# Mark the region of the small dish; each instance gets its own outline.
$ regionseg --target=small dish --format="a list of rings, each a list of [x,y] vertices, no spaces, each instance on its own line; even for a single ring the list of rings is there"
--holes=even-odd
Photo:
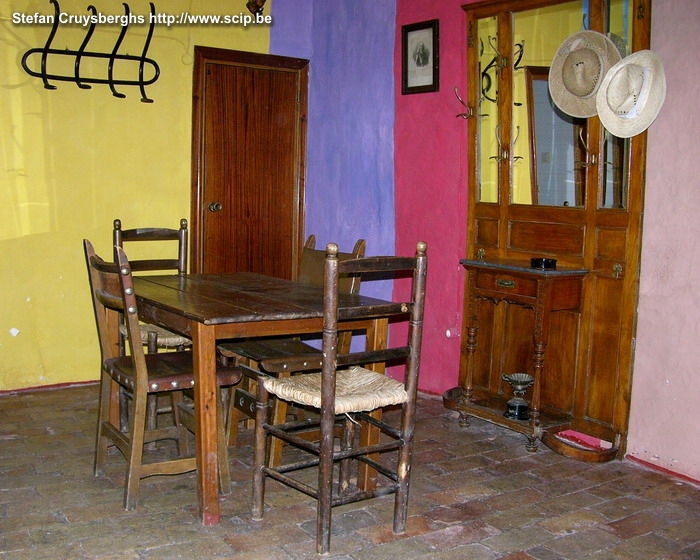
[[[548,270],[555,270],[557,261],[556,259],[548,258],[531,258],[530,260],[531,268],[541,269]]]

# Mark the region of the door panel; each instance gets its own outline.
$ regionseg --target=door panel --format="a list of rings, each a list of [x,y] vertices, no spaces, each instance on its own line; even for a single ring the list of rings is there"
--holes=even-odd
[[[295,278],[303,233],[303,175],[305,151],[307,83],[307,60],[197,47],[195,65],[193,160],[193,220],[192,267],[195,272],[251,271],[286,278]]]

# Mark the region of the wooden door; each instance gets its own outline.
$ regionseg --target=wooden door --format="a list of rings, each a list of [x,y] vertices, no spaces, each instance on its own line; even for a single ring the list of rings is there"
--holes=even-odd
[[[192,272],[208,272],[252,271],[283,278],[295,278],[303,234],[304,185],[308,60],[195,46],[193,99],[192,196]]]

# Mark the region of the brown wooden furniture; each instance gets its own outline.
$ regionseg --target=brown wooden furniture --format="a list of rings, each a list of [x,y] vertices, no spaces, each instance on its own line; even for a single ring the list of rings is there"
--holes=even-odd
[[[638,291],[645,173],[646,132],[628,139],[616,138],[604,129],[598,117],[563,119],[552,110],[542,66],[548,66],[560,44],[582,27],[607,34],[624,55],[650,47],[651,0],[487,0],[466,5],[467,75],[468,176],[469,192],[467,259],[527,268],[532,257],[555,258],[559,269],[589,270],[582,282],[580,313],[557,312],[549,325],[549,341],[544,369],[548,386],[539,387],[540,408],[562,412],[570,420],[567,428],[607,442],[614,451],[582,450],[545,436],[545,442],[560,452],[588,460],[602,460],[624,456],[629,413]],[[495,363],[505,363],[508,371],[525,371],[532,365],[531,349],[532,313],[516,305],[499,305],[492,316],[479,316],[479,346],[470,354],[469,333],[471,325],[469,280],[466,286],[459,389],[467,391],[469,361],[474,359],[473,380],[497,394],[503,389],[487,382]],[[536,118],[537,106],[550,111],[543,120]],[[541,136],[558,140],[543,144]],[[479,306],[479,313],[487,313],[487,306]],[[447,391],[446,405],[454,404]],[[545,97],[535,97],[538,88]]]
[[[410,466],[420,355],[427,266],[426,243],[417,244],[416,257],[372,257],[339,261],[337,244],[328,244],[325,266],[324,307],[322,357],[316,353],[294,357],[262,360],[262,370],[279,374],[273,377],[260,374],[256,412],[253,519],[263,519],[265,482],[268,476],[317,499],[316,553],[328,554],[330,545],[332,507],[392,493],[395,497],[393,528],[395,533],[404,533],[407,518]],[[392,316],[408,325],[406,338],[395,333],[391,347],[380,350],[347,354],[338,351],[338,338],[343,319],[373,318],[378,316]],[[340,307],[339,278],[341,274],[365,274],[365,281],[389,275],[412,275],[412,285],[405,299],[360,307]],[[271,421],[269,411],[269,395],[294,403],[319,409],[320,418],[278,424]],[[351,470],[355,461],[371,465],[382,475],[384,482],[368,493],[352,484]],[[268,456],[273,439],[279,439],[309,455],[294,453],[287,463],[269,467]],[[382,431],[382,443],[356,442],[355,426],[361,422],[370,423]],[[364,368],[369,363],[405,364],[404,382]],[[401,405],[400,423],[393,425],[370,413],[391,405]],[[320,428],[320,440],[311,442],[304,436],[310,428]],[[308,468],[317,471],[317,484],[309,483]],[[279,376],[286,371],[316,372],[292,376]],[[343,429],[339,443],[335,445],[337,426]],[[334,465],[338,466],[338,482],[334,483]]]
[[[113,246],[124,248],[125,243],[129,244],[139,242],[140,248],[146,243],[157,243],[158,247],[169,242],[176,258],[155,257],[131,259],[130,265],[133,272],[173,271],[182,274],[187,274],[188,236],[188,227],[187,220],[182,218],[179,229],[161,228],[139,228],[123,229],[121,219],[115,219],[113,223]],[[141,330],[142,344],[147,345],[149,353],[156,353],[160,348],[181,350],[191,345],[191,340],[156,325],[143,324]],[[125,250],[130,255],[132,250]]]
[[[569,313],[580,314],[583,286],[587,270],[540,270],[519,266],[465,259],[460,261],[467,271],[465,331],[465,377],[458,388],[452,390],[445,397],[445,404],[460,411],[462,421],[466,426],[470,415],[502,425],[526,435],[528,450],[535,451],[543,431],[552,428],[560,429],[571,422],[567,412],[550,407],[542,411],[542,393],[548,395],[546,402],[550,403],[568,376],[560,371],[568,363],[555,353],[565,349],[563,337],[557,336],[555,345],[547,353],[551,324],[562,325],[555,314]],[[501,374],[518,372],[533,374],[536,381],[531,392],[530,421],[505,418],[506,403],[513,395],[508,384],[502,380]],[[479,358],[476,354],[481,317],[486,336],[482,343],[486,348]],[[511,304],[530,311],[509,313]],[[520,354],[531,356],[530,364],[516,358]],[[512,333],[516,320],[520,334]]]
[[[321,353],[318,349],[304,342],[297,337],[270,337],[253,339],[221,342],[217,348],[218,352],[227,359],[234,359],[253,367],[250,371],[259,370],[258,363],[263,360],[279,357],[290,357],[297,354]],[[235,445],[238,432],[238,424],[243,418],[255,418],[254,401],[254,390],[255,376],[248,378],[253,387],[245,386],[237,389],[229,404],[228,419],[228,445]],[[315,249],[316,235],[310,235],[304,246],[297,281],[319,287],[323,287],[323,274],[326,251]],[[359,293],[360,277],[356,275],[340,278],[340,290],[349,293]],[[364,256],[366,244],[365,240],[359,239],[350,253],[338,253],[338,259],[342,261]],[[287,402],[273,399],[273,422],[280,423],[287,417]],[[351,343],[352,333],[343,331],[339,338],[339,351],[343,353],[348,351]],[[270,458],[271,464],[277,464],[280,458],[283,443],[280,439],[274,443]],[[290,375],[294,372],[286,371],[282,375]]]
[[[187,220],[182,218],[178,229],[152,227],[123,229],[121,219],[115,219],[113,223],[113,246],[124,248],[125,242],[130,248],[127,253],[135,253],[137,249],[131,250],[132,244],[138,243],[138,249],[142,249],[148,244],[150,257],[132,258],[130,262],[132,272],[172,271],[184,275],[187,271],[188,245],[188,227]],[[187,338],[156,325],[142,324],[140,334],[143,344],[147,346],[149,353],[155,353],[160,349],[174,349],[181,351],[191,346],[191,341]],[[148,429],[154,429],[157,424],[157,416],[159,412],[170,412],[172,405],[158,409],[158,395],[152,394],[148,400]],[[157,251],[167,246],[173,256],[167,258],[161,255],[156,257]],[[120,326],[123,346],[126,338],[126,324]],[[121,411],[124,416],[127,410],[126,402],[122,402]],[[124,428],[127,424],[127,419],[125,415],[121,421]]]
[[[191,338],[195,372],[194,394],[196,421],[198,490],[201,519],[205,525],[219,523],[220,509],[217,493],[217,447],[216,412],[218,408],[215,371],[217,362],[216,341],[225,339],[318,333],[323,330],[323,290],[317,287],[253,273],[240,273],[142,276],[134,278],[139,314],[142,320],[160,325]],[[343,330],[360,330],[366,333],[367,350],[379,349],[386,343],[388,326],[386,317],[354,318],[350,316],[343,320]],[[382,300],[356,294],[340,294],[340,307],[382,306]],[[359,485],[370,489],[376,483],[377,473],[365,465],[359,472]],[[368,427],[364,435],[368,440],[379,436]],[[384,364],[374,364],[370,368],[383,374]]]
[[[174,425],[158,429],[149,429],[146,425],[147,398],[151,395],[172,392],[180,393],[179,389],[190,388],[195,384],[192,352],[175,352],[145,355],[139,334],[138,310],[129,261],[120,247],[115,248],[115,263],[106,262],[96,255],[91,242],[83,240],[90,281],[90,286],[101,351],[101,383],[94,471],[96,476],[103,475],[109,446],[114,445],[123,453],[127,461],[126,479],[124,491],[124,508],[130,511],[136,507],[141,479],[152,475],[184,473],[196,469],[196,458],[187,456],[187,443],[184,425],[180,421],[178,406],[173,409]],[[180,458],[144,462],[144,443],[172,438],[178,441]],[[124,431],[112,420],[118,416],[113,409],[118,403],[117,392],[118,387],[128,391],[132,397],[133,411],[128,431]],[[241,380],[240,368],[220,366],[212,377],[216,386],[231,386]],[[120,314],[126,326],[129,349],[128,355],[122,355],[115,341],[115,327],[120,321]],[[228,462],[226,448],[222,447],[216,456],[222,475],[227,474]],[[220,418],[215,429],[221,442],[225,436],[223,418]],[[221,482],[222,489],[230,488],[230,478]]]

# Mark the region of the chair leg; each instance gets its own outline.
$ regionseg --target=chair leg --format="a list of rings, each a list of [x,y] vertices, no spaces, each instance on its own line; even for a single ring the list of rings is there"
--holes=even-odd
[[[271,425],[283,424],[286,421],[288,405],[283,399],[273,398],[272,401],[272,416]],[[284,443],[285,442],[278,438],[271,438],[270,447],[270,451],[268,465],[272,467],[280,465],[282,461],[282,454]]]
[[[174,425],[177,427],[178,433],[178,438],[177,442],[178,446],[178,455],[181,457],[186,457],[190,455],[190,448],[188,438],[188,430],[185,425],[181,422],[180,411],[180,404],[184,403],[184,396],[182,391],[172,391],[169,394]]]
[[[104,371],[101,375],[100,395],[99,400],[97,430],[95,447],[94,470],[94,476],[100,476],[104,475],[104,466],[106,462],[109,439],[102,435],[103,431],[103,423],[109,422],[112,397],[112,380]]]
[[[413,440],[413,426],[415,413],[414,404],[409,402],[403,405],[402,416],[402,440],[404,442],[399,451],[397,471],[398,479],[398,488],[395,494],[394,514],[393,525],[393,532],[397,534],[403,534],[405,530],[408,508],[409,485],[410,479],[410,464],[412,452]]]
[[[339,478],[339,487],[338,491],[340,495],[347,494],[350,488],[350,473],[351,459],[344,459],[340,461]],[[354,420],[347,416],[344,419],[344,425],[342,434],[341,447],[344,450],[352,449],[355,436]]]
[[[147,405],[147,430],[155,430],[157,426],[158,402],[158,394],[152,394],[148,396]],[[153,331],[148,331],[147,350],[149,354],[154,354],[158,352],[158,334]],[[155,442],[151,442],[146,445],[146,449],[150,451],[155,450],[156,446]]]
[[[135,394],[133,406],[133,417],[130,436],[130,444],[128,448],[127,466],[127,470],[124,494],[124,508],[127,510],[132,510],[136,508],[138,498],[141,475],[141,468],[143,457],[144,442],[146,423],[147,396],[141,397]]]
[[[218,456],[219,484],[221,494],[225,495],[230,494],[232,490],[231,483],[231,478],[228,458],[226,425],[224,417],[224,403],[220,396],[227,388],[219,388],[220,398],[219,406],[217,406],[217,434]]]
[[[129,397],[126,391],[123,387],[119,387],[119,408],[120,430],[123,432],[127,432],[129,428],[129,416],[128,411]]]
[[[269,404],[269,394],[265,389],[262,382],[258,382],[257,389],[254,460],[252,520],[263,520],[264,508],[265,476],[263,468],[266,464],[267,439],[273,436],[268,436],[265,426],[268,420]]]
[[[236,446],[239,430],[239,423],[243,418],[242,413],[236,408],[235,397],[235,387],[231,387],[228,389],[229,395],[227,407],[228,410],[226,418],[226,426],[227,442],[228,446]]]
[[[335,429],[335,416],[333,411],[321,409],[321,418],[318,481],[317,512],[317,527],[316,548],[317,554],[328,554],[330,547],[331,525],[333,486],[333,453]]]

